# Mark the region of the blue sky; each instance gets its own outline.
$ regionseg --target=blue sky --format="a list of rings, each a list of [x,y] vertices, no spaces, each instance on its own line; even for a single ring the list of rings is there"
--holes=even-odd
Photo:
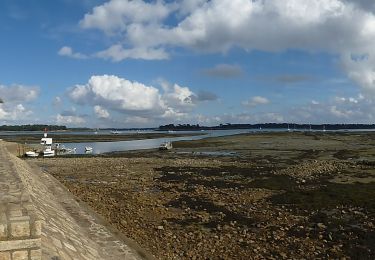
[[[198,123],[206,126],[224,123],[293,122],[300,123],[372,123],[375,112],[373,104],[375,85],[375,62],[373,46],[375,37],[375,7],[372,1],[330,0],[305,1],[289,0],[211,0],[144,1],[140,0],[77,1],[71,0],[2,0],[0,4],[0,30],[2,37],[0,44],[0,97],[5,102],[0,105],[0,124],[26,124],[41,123],[96,127],[146,127],[169,123]]]

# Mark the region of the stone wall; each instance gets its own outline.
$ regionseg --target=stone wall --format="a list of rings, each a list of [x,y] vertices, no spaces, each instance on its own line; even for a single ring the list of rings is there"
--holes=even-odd
[[[0,209],[0,260],[37,260],[41,259],[41,229],[42,223],[38,216],[32,203],[30,197],[10,160],[9,156],[1,145],[0,150]]]
[[[5,147],[5,142],[0,141],[0,260],[37,260],[41,259],[52,260],[71,260],[75,259],[94,260],[131,260],[154,259],[136,245],[113,230],[110,225],[84,205],[76,201],[74,196],[52,176],[33,166],[32,162],[28,163],[9,153]]]

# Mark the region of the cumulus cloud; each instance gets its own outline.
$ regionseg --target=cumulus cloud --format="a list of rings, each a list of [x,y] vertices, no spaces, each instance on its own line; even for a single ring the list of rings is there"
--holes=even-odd
[[[87,57],[87,56],[78,52],[74,52],[72,48],[68,46],[64,46],[58,51],[58,55],[63,56],[64,56],[77,59],[86,59]]]
[[[177,84],[170,85],[164,81],[165,85],[162,91],[155,87],[146,85],[139,82],[132,81],[112,75],[103,75],[99,76],[92,76],[86,85],[77,85],[69,89],[67,94],[74,103],[82,105],[88,105],[93,107],[95,115],[99,118],[109,118],[109,111],[114,111],[122,114],[124,113],[133,117],[142,118],[181,118],[193,110],[199,102],[217,99],[215,95],[209,92],[200,92],[196,94],[187,87],[181,86]]]
[[[375,118],[375,111],[374,102],[371,98],[366,98],[360,93],[357,97],[350,97],[336,96],[327,101],[319,101],[321,102],[314,101],[309,104],[299,106],[286,111],[284,111],[286,119],[291,122],[314,123],[365,123],[372,122]]]
[[[39,93],[39,87],[32,86],[16,85],[7,86],[3,85],[0,85],[0,98],[1,96],[3,102],[7,103],[28,102],[35,100],[38,97]]]
[[[128,80],[114,76],[108,75],[101,76],[92,76],[86,85],[77,85],[69,91],[69,97],[75,102],[81,104],[92,104],[99,105],[113,109],[128,112],[132,111],[141,113],[153,113],[162,110],[163,106],[164,106],[158,89],[154,87],[145,85],[138,82],[132,82]]]
[[[62,105],[62,101],[61,97],[57,96],[56,96],[53,101],[52,104],[54,107],[58,107]]]
[[[58,114],[56,117],[56,123],[62,125],[82,125],[86,123],[86,121],[83,117],[76,115],[66,115]]]
[[[247,100],[242,102],[243,107],[244,106],[251,107],[255,107],[259,105],[265,105],[270,103],[270,102],[267,98],[260,96],[255,96]]]
[[[115,31],[124,31],[130,25],[136,23],[154,23],[164,19],[170,14],[170,8],[163,1],[158,1],[149,3],[138,0],[133,1],[127,0],[112,0],[94,8],[91,13],[85,14],[84,18],[80,22],[80,26],[87,29],[92,28],[103,30],[107,33],[111,33]]]
[[[27,119],[34,113],[30,110],[26,109],[23,104],[19,103],[19,104],[10,103],[4,104],[0,103],[0,120],[5,120],[5,122],[12,123]]]
[[[143,47],[128,49],[124,49],[122,45],[118,44],[112,46],[105,50],[99,52],[95,54],[96,57],[114,61],[115,62],[121,61],[130,58],[134,59],[155,60],[160,60],[167,59],[169,56],[163,48],[151,48]]]
[[[205,75],[211,77],[231,78],[240,76],[243,74],[243,70],[242,69],[239,65],[223,64],[219,64],[215,66],[215,67],[207,69],[202,70],[203,75]]]
[[[99,105],[95,105],[97,106],[94,106],[94,110],[95,114],[98,118],[102,118],[103,119],[109,118],[110,115],[108,111],[100,106]]]
[[[8,116],[8,112],[6,111],[5,110],[4,106],[1,102],[0,105],[0,119],[6,119]]]
[[[233,48],[241,48],[247,51],[257,50],[271,52],[279,52],[292,49],[313,52],[325,52],[339,57],[348,76],[371,93],[375,88],[375,51],[373,47],[375,40],[375,25],[374,2],[369,0],[319,0],[311,1],[289,0],[213,0],[148,1],[112,0],[94,8],[81,19],[80,26],[85,29],[97,29],[111,36],[112,44],[105,51],[98,51],[96,56],[117,61],[129,58],[148,59],[163,59],[168,58],[171,52],[179,48],[183,48],[204,53],[226,52]],[[212,75],[225,75],[225,67],[205,72]],[[302,80],[297,78],[283,78],[288,82]],[[367,59],[352,59],[356,56],[363,56]]]

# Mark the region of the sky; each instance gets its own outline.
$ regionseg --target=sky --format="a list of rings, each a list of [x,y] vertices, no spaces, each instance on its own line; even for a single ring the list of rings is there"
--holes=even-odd
[[[375,123],[375,2],[371,0],[317,0],[311,1],[289,0],[105,0],[1,0],[0,5],[0,100],[0,124],[55,124],[73,127],[156,127],[163,124],[185,124],[215,125],[229,123],[262,123],[273,122],[302,123]]]

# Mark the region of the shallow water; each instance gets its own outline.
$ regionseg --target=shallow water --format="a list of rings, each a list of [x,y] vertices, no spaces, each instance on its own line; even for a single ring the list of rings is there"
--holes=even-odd
[[[157,148],[163,143],[167,141],[172,141],[195,140],[199,140],[204,138],[211,137],[223,136],[232,135],[244,133],[248,133],[250,130],[220,130],[204,131],[205,134],[202,135],[192,136],[164,138],[160,138],[140,140],[125,141],[107,142],[98,142],[76,143],[63,143],[65,147],[72,148],[76,148],[76,154],[85,154],[85,147],[93,147],[93,152],[89,154],[99,154],[120,151],[140,150]],[[201,132],[185,132],[188,133],[203,133]]]

